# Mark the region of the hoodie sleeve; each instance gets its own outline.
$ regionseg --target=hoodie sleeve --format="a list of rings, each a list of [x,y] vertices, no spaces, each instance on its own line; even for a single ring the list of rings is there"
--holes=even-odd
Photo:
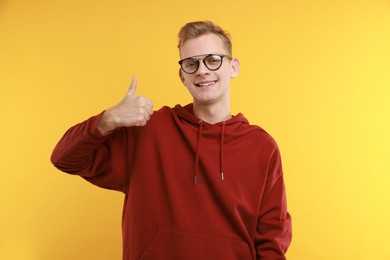
[[[126,172],[126,131],[123,129],[119,129],[108,135],[102,135],[97,128],[97,126],[103,113],[102,113],[74,126],[68,130],[60,140],[53,151],[51,157],[51,161],[55,167],[64,172],[80,176],[92,183],[100,187],[110,189],[126,192],[127,188],[128,178]]]
[[[273,154],[269,163],[267,180],[264,193],[259,212],[259,216],[255,241],[255,245],[257,253],[257,259],[268,260],[279,260],[286,259],[285,254],[290,244],[292,236],[292,231],[291,218],[287,210],[286,194],[282,170],[280,154],[278,149],[276,149]]]

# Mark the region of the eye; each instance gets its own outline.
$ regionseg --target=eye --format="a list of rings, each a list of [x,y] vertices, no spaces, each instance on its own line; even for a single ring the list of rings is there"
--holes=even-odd
[[[185,68],[189,68],[189,69],[197,66],[197,62],[196,61],[191,59],[192,60],[187,60],[183,62],[185,64],[183,64]]]
[[[209,64],[219,64],[221,61],[221,57],[217,55],[212,55],[208,57],[207,58],[206,62]]]

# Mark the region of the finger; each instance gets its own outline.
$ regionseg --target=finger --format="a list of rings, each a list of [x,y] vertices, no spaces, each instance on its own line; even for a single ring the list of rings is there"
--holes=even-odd
[[[137,85],[137,81],[135,76],[132,76],[132,80],[130,86],[128,90],[127,95],[134,95],[136,91]]]
[[[151,108],[145,108],[145,112],[149,115],[152,115],[153,113],[153,109]]]
[[[153,108],[154,106],[153,102],[149,99],[143,96],[139,96],[139,100],[145,108],[146,107]]]
[[[154,107],[154,105],[152,101],[148,99],[147,99],[145,104],[149,107],[152,108]]]
[[[153,109],[154,105],[152,101],[149,99],[143,96],[137,96],[135,100],[136,100],[138,105],[141,107],[149,109]]]
[[[144,114],[144,118],[146,122],[150,120],[150,114],[146,113]]]

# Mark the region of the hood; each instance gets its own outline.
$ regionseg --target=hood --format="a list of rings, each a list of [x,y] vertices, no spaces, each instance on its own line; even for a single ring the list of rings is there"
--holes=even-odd
[[[249,123],[242,113],[238,113],[237,115],[233,116],[228,120],[224,121],[214,124],[210,124],[206,122],[201,120],[195,116],[193,109],[193,105],[192,103],[185,106],[184,107],[180,105],[176,105],[173,109],[178,116],[178,117],[187,121],[195,125],[199,125],[199,121],[202,121],[204,125],[210,126],[220,126],[225,123],[225,126],[229,126],[229,129],[235,130],[244,129],[249,127]]]
[[[226,133],[233,134],[248,129],[250,125],[247,119],[240,113],[236,115],[225,121],[220,122],[213,124],[208,123],[196,117],[193,111],[193,104],[189,104],[183,107],[181,105],[177,105],[172,109],[180,119],[185,121],[193,125],[198,128],[198,132],[196,146],[195,157],[194,159],[195,163],[194,184],[197,184],[199,171],[199,160],[202,150],[204,143],[202,143],[203,136],[205,131],[209,131],[214,133],[218,133],[219,137],[219,171],[221,182],[225,180],[226,174],[223,167],[225,162],[223,161],[225,138]]]

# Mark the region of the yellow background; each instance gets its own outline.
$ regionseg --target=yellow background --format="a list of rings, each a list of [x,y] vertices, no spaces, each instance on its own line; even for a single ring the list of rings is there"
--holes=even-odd
[[[253,124],[261,125],[276,139],[281,149],[290,211],[293,217],[293,241],[288,253],[289,260],[390,259],[390,160],[389,156],[390,138],[390,0],[300,0],[250,1],[216,0],[183,1],[171,0],[160,1],[32,0],[0,0],[0,177],[0,259],[57,260],[80,259],[121,259],[121,220],[122,194],[97,188],[79,178],[60,173],[49,162],[51,151],[66,129],[116,103],[123,97],[133,74],[139,79],[137,92],[153,100],[156,108],[166,105],[185,104],[192,100],[178,78],[177,31],[187,21],[210,19],[230,31],[233,37],[234,55],[241,60],[241,74],[232,84],[232,113],[243,112]]]

